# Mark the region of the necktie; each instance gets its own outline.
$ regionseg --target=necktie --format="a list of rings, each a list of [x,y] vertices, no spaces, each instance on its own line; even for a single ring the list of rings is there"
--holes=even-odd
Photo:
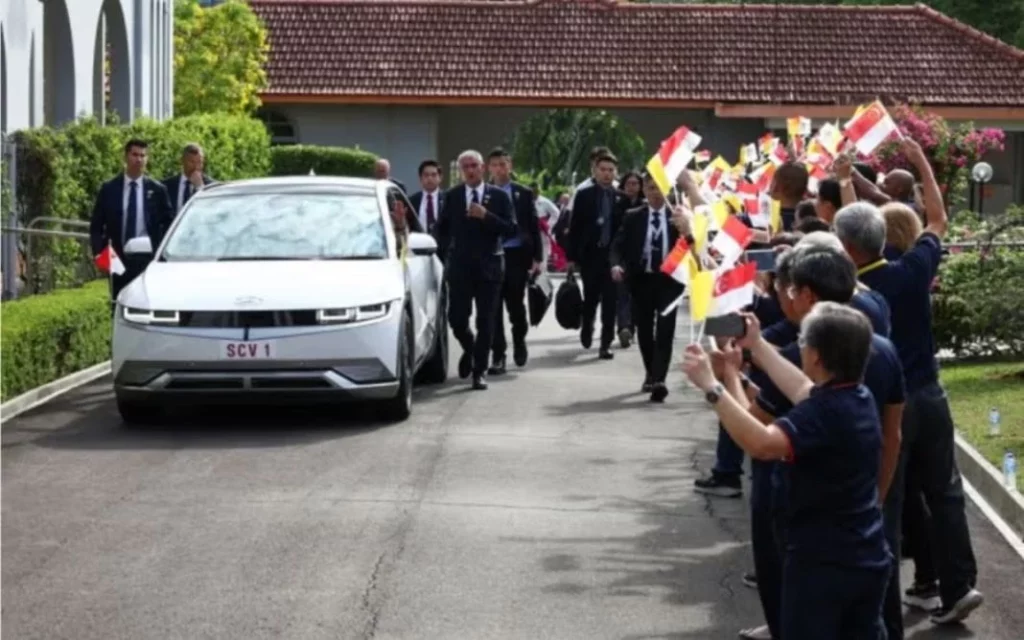
[[[186,204],[194,194],[194,185],[190,182],[186,182],[185,189],[182,202],[182,207]]]
[[[427,201],[426,210],[427,232],[431,231],[435,223],[435,217],[434,198],[433,194],[426,194]]]
[[[599,243],[599,247],[608,247],[611,242],[611,236],[612,198],[610,190],[602,189],[600,193],[599,216],[598,222],[601,226],[601,233]]]
[[[652,229],[651,234],[650,263],[651,270],[655,271],[659,270],[663,259],[663,247],[662,238],[663,230],[661,224],[661,213],[657,211],[652,212],[651,225]]]
[[[129,190],[128,201],[126,209],[126,217],[123,242],[125,242],[137,236],[137,182],[133,180],[129,184]]]
[[[479,196],[478,192],[476,188],[472,188],[472,203],[475,204],[479,204]]]

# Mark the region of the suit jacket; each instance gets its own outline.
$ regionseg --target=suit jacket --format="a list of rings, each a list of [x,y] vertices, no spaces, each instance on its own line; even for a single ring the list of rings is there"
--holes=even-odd
[[[645,253],[651,210],[646,204],[639,207],[623,211],[619,214],[621,218],[615,238],[612,244],[611,257],[611,266],[618,266],[624,269],[628,280],[633,280],[637,277],[646,273],[647,267]],[[677,228],[670,222],[671,210],[666,206],[666,215],[663,216],[662,223],[667,232],[667,249],[663,257],[665,259],[680,237]],[[682,285],[660,272],[660,265],[652,265],[652,270],[666,285],[673,284],[681,289]]]
[[[510,186],[512,193],[512,203],[515,216],[516,229],[515,235],[533,258],[535,262],[543,262],[543,246],[541,242],[540,230],[535,198],[532,191],[523,185],[512,181]]]
[[[101,185],[90,219],[90,241],[93,255],[98,255],[109,242],[119,256],[124,256],[123,245],[123,224],[125,219],[124,196],[124,175],[122,174]],[[142,192],[143,212],[147,231],[154,250],[158,247],[173,218],[173,209],[166,189],[161,182],[142,176]]]
[[[398,187],[403,193],[408,194],[406,186],[400,181],[393,178],[387,178]]]
[[[432,234],[443,209],[445,204],[446,193],[443,189],[438,189],[436,202],[435,221],[434,227],[424,230],[428,233]],[[419,213],[424,195],[424,191],[420,191],[409,197],[410,202],[414,209],[413,213],[413,217],[419,219]]]
[[[504,191],[493,186],[484,184],[481,204],[488,211],[483,220],[469,217],[465,184],[460,184],[446,191],[443,207],[434,230],[441,256],[445,256],[446,266],[467,270],[467,273],[479,272],[482,277],[489,280],[500,280],[503,276],[503,260],[492,259],[503,254],[503,242],[515,232],[514,216],[512,202]]]
[[[571,209],[566,250],[568,259],[573,262],[580,263],[596,259],[606,259],[611,246],[603,248],[599,246],[603,223],[600,219],[599,198],[602,188],[593,184],[577,191]],[[628,199],[624,193],[613,189],[613,197],[611,238],[614,238],[617,230],[616,224],[621,221],[622,215],[616,215],[616,211],[621,211]]]
[[[181,175],[180,173],[168,177],[161,181],[167,192],[171,204],[173,215],[176,216],[179,211],[178,204],[178,197]],[[202,177],[204,186],[208,186],[216,182],[204,173]]]

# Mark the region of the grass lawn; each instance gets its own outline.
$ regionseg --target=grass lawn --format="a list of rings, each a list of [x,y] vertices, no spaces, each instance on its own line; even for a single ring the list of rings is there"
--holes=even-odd
[[[955,423],[958,430],[983,456],[1001,470],[1003,456],[1007,450],[1013,452],[1019,462],[1024,458],[1024,362],[1008,363],[945,365],[941,371],[941,379],[947,391]],[[992,408],[996,408],[1001,412],[1000,436],[989,436],[989,413]]]

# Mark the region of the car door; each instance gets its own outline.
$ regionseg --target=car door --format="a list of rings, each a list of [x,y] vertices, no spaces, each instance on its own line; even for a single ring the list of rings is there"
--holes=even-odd
[[[417,364],[427,355],[432,347],[436,333],[437,290],[435,269],[433,263],[435,256],[416,255],[409,250],[406,260],[406,275],[412,302],[415,334],[416,358]],[[419,226],[415,211],[405,194],[399,188],[390,188],[388,194],[404,205],[408,214],[410,233],[418,233]]]

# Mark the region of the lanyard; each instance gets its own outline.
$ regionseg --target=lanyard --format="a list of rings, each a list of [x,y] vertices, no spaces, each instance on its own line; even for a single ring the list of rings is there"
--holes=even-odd
[[[878,269],[887,264],[889,262],[884,258],[875,261],[858,269],[857,273],[858,277],[859,277],[867,273]]]

